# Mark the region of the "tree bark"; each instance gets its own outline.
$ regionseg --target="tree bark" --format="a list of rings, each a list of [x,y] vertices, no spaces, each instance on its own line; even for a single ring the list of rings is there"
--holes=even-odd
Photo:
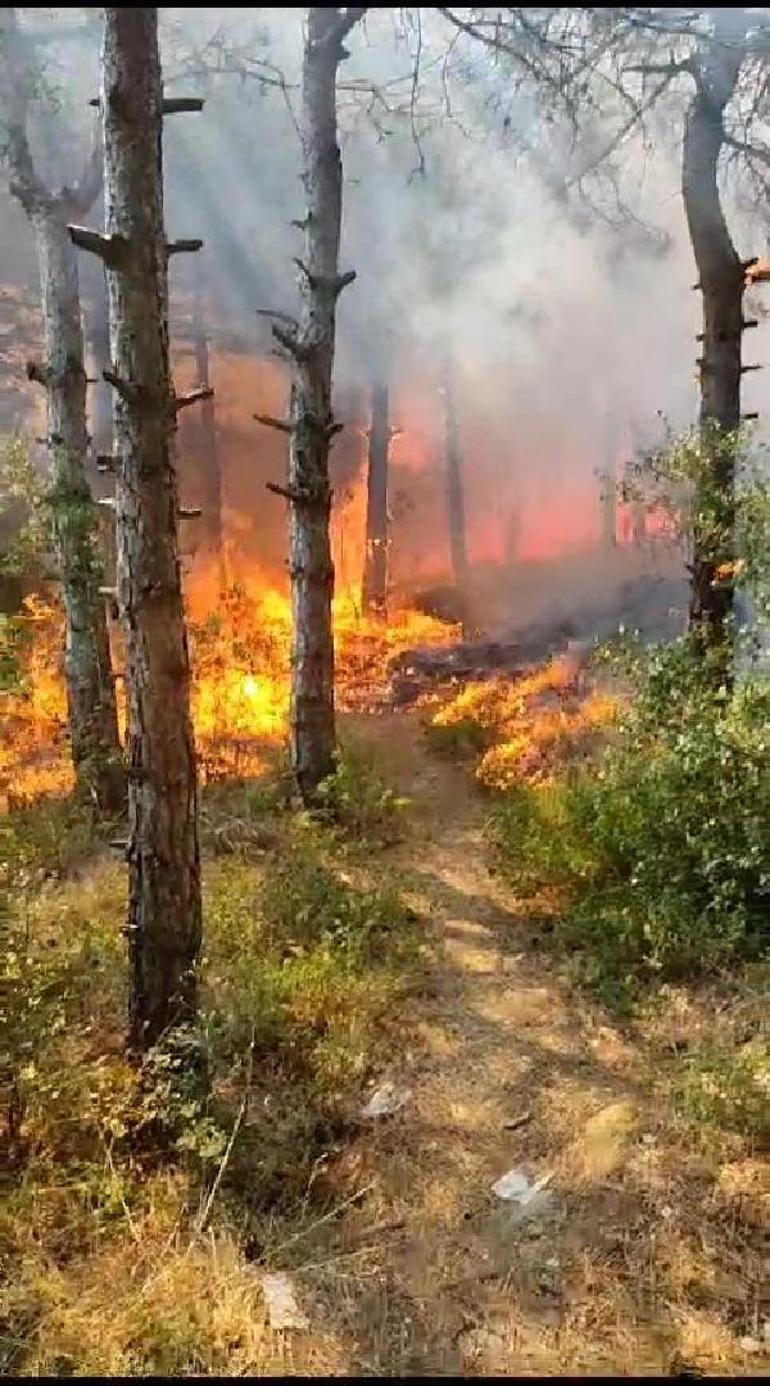
[[[216,564],[218,595],[222,597],[226,588],[226,573],[222,513],[222,483],[220,461],[217,439],[214,401],[212,397],[201,402],[200,422],[201,456],[204,470],[203,523],[206,555]],[[210,387],[209,349],[203,314],[203,301],[199,282],[196,286],[193,321],[194,349],[198,382],[203,387]]]
[[[172,457],[175,410],[169,369],[167,267],[163,206],[162,157],[162,81],[157,38],[157,10],[153,8],[106,8],[101,101],[104,125],[106,234],[110,239],[106,260],[109,305],[117,467],[118,600],[125,632],[129,759],[129,886],[130,1020],[132,1048],[147,1049],[170,1027],[193,1019],[196,1009],[196,972],[201,940],[201,908],[196,767],[190,711],[190,671],[180,578],[177,483]]]
[[[100,472],[96,464],[97,457],[111,455],[113,439],[113,414],[111,388],[102,375],[111,365],[109,323],[106,289],[102,278],[101,290],[92,303],[90,313],[86,313],[87,335],[94,375],[89,394],[89,422],[92,464],[89,476],[92,493],[104,499],[114,494],[114,479],[110,472]],[[114,585],[117,566],[117,547],[114,515],[106,511],[100,527],[100,542],[107,585]],[[112,613],[115,618],[118,610],[113,602]]]
[[[389,415],[389,390],[386,382],[376,382],[372,389],[368,460],[366,530],[366,549],[363,582],[363,608],[366,613],[385,618],[387,606],[388,490],[388,467],[390,436]]]
[[[695,91],[686,116],[683,149],[682,186],[687,222],[698,273],[703,305],[702,354],[700,360],[700,420],[706,469],[696,498],[689,619],[691,632],[702,650],[723,643],[734,600],[733,578],[718,578],[717,569],[734,557],[734,466],[730,448],[719,442],[719,435],[732,433],[740,424],[742,304],[746,273],[732,241],[722,208],[718,183],[718,163],[724,139],[724,111],[735,90],[744,54],[742,44],[748,22],[744,11],[711,11],[715,27],[714,39],[705,43],[694,61]],[[717,537],[710,521],[716,504],[720,513]]]
[[[444,369],[444,387],[446,442],[446,492],[450,548],[453,576],[464,606],[467,589],[468,569],[464,492],[462,470],[462,460],[456,409],[453,372],[451,360],[447,358]]]
[[[90,386],[89,422],[93,456],[109,454],[112,446],[113,417],[111,389],[103,377],[103,371],[109,369],[111,363],[108,306],[105,292],[93,301],[90,312],[86,311],[87,338],[96,379]],[[111,494],[111,486],[104,494]],[[97,475],[96,482],[101,481],[101,476]]]
[[[6,9],[0,19],[2,104],[12,191],[27,214],[33,230],[41,283],[45,361],[28,367],[29,376],[46,387],[47,431],[52,477],[50,499],[55,543],[65,614],[65,670],[71,750],[78,792],[93,800],[105,812],[119,812],[125,801],[125,775],[122,761],[104,601],[99,591],[103,579],[96,538],[96,513],[87,479],[86,381],[76,253],[66,230],[69,218],[88,209],[97,196],[99,183],[89,168],[80,187],[52,195],[37,177],[28,141],[27,110],[35,64],[30,61],[16,27],[14,9]]]
[[[339,275],[338,264],[342,207],[342,165],[337,139],[336,79],[339,62],[347,55],[342,41],[364,10],[309,7],[303,64],[301,133],[303,149],[303,179],[307,201],[304,260],[299,262],[302,305],[296,333],[275,326],[274,334],[288,352],[293,364],[290,416],[291,425],[288,496],[290,507],[290,570],[292,597],[292,674],[290,720],[291,757],[296,786],[304,802],[311,802],[320,782],[333,770],[335,749],[333,609],[334,574],[329,531],[330,514],[329,449],[335,430],[331,398],[338,295],[354,275]]]

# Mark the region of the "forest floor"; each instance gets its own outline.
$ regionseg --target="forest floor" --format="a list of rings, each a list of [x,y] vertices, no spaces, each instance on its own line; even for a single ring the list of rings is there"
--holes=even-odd
[[[347,730],[377,748],[387,772],[411,802],[409,833],[388,854],[388,868],[404,873],[416,906],[431,922],[433,957],[425,992],[411,1002],[382,1077],[410,1096],[401,1111],[368,1126],[342,1156],[338,1172],[369,1193],[338,1222],[324,1255],[322,1321],[354,1351],[346,1364],[370,1374],[628,1374],[694,1372],[764,1374],[758,1223],[767,1197],[766,1166],[745,1141],[702,1131],[674,1118],[669,1098],[685,1050],[690,1054],[722,1023],[735,1025],[735,1002],[712,992],[668,989],[646,1016],[621,1027],[570,985],[560,961],[542,950],[522,908],[493,872],[484,833],[485,803],[465,768],[426,754],[416,719],[398,715]],[[513,1167],[545,1183],[529,1215],[490,1192],[492,1184]],[[744,1019],[762,1002],[742,994]]]
[[[244,1073],[225,1061],[232,1135],[238,1134],[242,1090],[252,1103],[229,1164],[202,1191],[209,1219],[190,1218],[188,1176],[122,1156],[114,1103],[131,1078],[122,1065],[124,867],[90,843],[83,863],[69,867],[54,819],[46,829],[47,857],[62,855],[61,871],[26,899],[27,932],[38,933],[42,961],[63,949],[60,974],[73,989],[68,1033],[53,1045],[56,1069],[39,1068],[40,1102],[27,1116],[27,1162],[0,1219],[0,1323],[9,1374],[501,1374],[766,1374],[768,1305],[761,1300],[760,1226],[767,1207],[767,1166],[756,1141],[706,1120],[680,1100],[685,1074],[719,1043],[731,1057],[762,1021],[762,981],[667,987],[621,1023],[573,981],[568,966],[494,870],[485,824],[489,805],[468,767],[429,751],[416,714],[342,718],[343,740],[367,750],[407,804],[391,839],[359,844],[370,883],[393,888],[413,911],[423,959],[392,992],[385,972],[337,978],[336,963],[298,958],[291,1004],[297,1036],[334,1033],[325,1053],[343,1118],[325,1134],[309,1180],[315,1117],[289,1030],[287,1068],[262,1057]],[[288,996],[281,968],[258,975],[252,922],[267,858],[260,836],[260,808],[217,821],[216,801],[203,799],[209,977],[234,1036],[264,1016],[268,998]],[[278,1332],[265,1327],[263,1272],[286,1272],[308,1323]],[[395,1114],[361,1120],[362,1071],[374,1091],[387,1082],[406,1100]],[[541,1187],[527,1206],[497,1197],[492,1185],[511,1169]],[[302,858],[287,819],[278,819],[289,886]],[[220,856],[211,844],[234,824],[247,836]],[[342,856],[331,863],[343,881],[360,869]],[[369,1048],[355,1048],[364,1025]]]

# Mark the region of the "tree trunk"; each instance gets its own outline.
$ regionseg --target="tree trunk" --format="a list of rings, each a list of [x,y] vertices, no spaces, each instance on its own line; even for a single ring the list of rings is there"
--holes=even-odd
[[[734,461],[730,447],[719,436],[731,433],[740,425],[742,306],[745,272],[732,241],[722,208],[718,183],[718,162],[724,139],[723,112],[735,90],[743,56],[742,44],[748,20],[743,12],[714,11],[715,39],[706,45],[696,61],[694,94],[687,114],[684,133],[682,185],[686,216],[698,272],[703,305],[702,351],[700,361],[700,420],[706,469],[696,496],[689,621],[691,631],[702,651],[723,644],[733,607],[734,589],[732,577],[721,578],[716,571],[734,557]]]
[[[23,208],[33,229],[40,275],[44,331],[45,363],[28,365],[29,377],[46,386],[47,427],[52,476],[51,509],[65,615],[65,669],[71,749],[77,788],[106,812],[120,811],[124,801],[125,779],[122,765],[104,603],[98,589],[102,581],[95,534],[96,514],[87,480],[86,380],[83,359],[83,340],[76,256],[67,232],[68,216],[93,204],[101,182],[100,167],[93,152],[80,184],[55,196],[42,184],[34,165],[27,130],[29,104],[35,93],[38,65],[28,39],[17,28],[14,8],[0,10],[0,118],[4,127],[4,150],[10,173],[10,190]]]
[[[634,548],[638,549],[642,548],[646,540],[646,516],[643,499],[634,497],[631,502],[630,508],[631,518],[631,537]]]
[[[204,493],[202,501],[205,554],[216,565],[218,596],[222,596],[226,588],[226,572],[222,516],[222,485],[213,396],[202,401],[199,427],[201,458],[204,470]],[[210,387],[209,350],[203,315],[203,302],[199,284],[196,284],[193,325],[195,358],[198,382],[203,387]]]
[[[388,459],[390,439],[389,414],[389,392],[387,383],[379,382],[372,387],[371,424],[369,436],[366,529],[366,550],[363,583],[363,608],[366,613],[385,618],[387,601],[388,491]]]
[[[121,756],[104,599],[98,590],[104,579],[96,538],[96,513],[87,480],[86,380],[84,366],[76,254],[69,238],[64,211],[56,205],[34,212],[33,221],[41,279],[46,360],[43,375],[46,384],[48,441],[53,463],[52,514],[65,612],[65,665],[72,754],[78,788],[92,796],[103,811],[120,812],[125,802],[125,775]]]
[[[112,445],[113,415],[111,389],[103,377],[103,371],[109,369],[111,361],[108,308],[106,294],[98,294],[93,303],[90,312],[86,314],[88,344],[96,376],[90,387],[90,402],[89,419],[93,455],[110,453]]]
[[[339,62],[347,55],[341,41],[365,11],[309,7],[303,66],[301,127],[307,207],[304,261],[299,261],[302,308],[296,333],[275,326],[273,332],[293,360],[290,420],[291,430],[288,497],[290,505],[290,567],[293,619],[290,730],[292,765],[297,789],[305,802],[311,801],[320,782],[333,770],[335,749],[334,668],[332,609],[334,578],[329,529],[331,501],[329,478],[329,446],[335,431],[331,397],[338,295],[354,275],[339,275],[338,264],[342,205],[342,165],[337,139],[336,78]]]
[[[87,335],[94,375],[94,380],[89,389],[89,423],[92,463],[89,479],[93,493],[106,499],[114,494],[114,480],[110,472],[98,471],[95,459],[100,456],[109,456],[112,451],[113,414],[111,388],[103,377],[103,372],[109,369],[111,360],[106,286],[102,282],[92,304],[90,314],[86,313]],[[114,585],[117,566],[117,549],[114,516],[107,510],[100,528],[100,547],[103,554],[103,566],[108,585]],[[117,608],[113,602],[113,619],[117,614]]]
[[[604,549],[611,550],[617,548],[617,456],[618,434],[617,423],[613,414],[609,412],[605,427],[605,465],[600,474],[601,491],[600,493],[602,520],[602,541]]]
[[[101,103],[104,123],[106,236],[100,249],[107,267],[117,463],[118,600],[125,631],[129,758],[129,889],[130,1015],[132,1047],[146,1050],[171,1026],[193,1019],[196,1009],[196,971],[201,939],[201,908],[196,769],[190,710],[190,672],[179,563],[177,482],[172,459],[175,407],[169,371],[167,270],[162,183],[162,84],[155,8],[108,8],[105,15]]]
[[[444,386],[446,441],[446,471],[447,505],[450,547],[453,576],[464,607],[468,576],[468,562],[466,542],[465,509],[461,453],[456,411],[452,362],[447,358],[444,371]]]

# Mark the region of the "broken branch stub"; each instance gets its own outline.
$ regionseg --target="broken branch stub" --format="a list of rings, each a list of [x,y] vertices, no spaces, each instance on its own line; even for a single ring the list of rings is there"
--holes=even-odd
[[[203,110],[205,103],[204,98],[192,97],[175,97],[171,98],[164,98],[162,104],[162,111],[164,115],[199,112]]]
[[[199,238],[192,238],[190,239],[181,239],[167,242],[167,254],[170,256],[181,253],[194,253],[200,251],[204,245],[204,241]]]
[[[254,414],[253,417],[255,421],[265,426],[287,434],[292,433],[292,425],[290,421],[275,418],[271,416],[259,414]]]
[[[106,234],[78,225],[70,224],[67,229],[71,240],[75,246],[96,255],[108,266],[115,267],[121,263],[127,251],[127,242],[123,236],[112,234]]]
[[[172,408],[175,415],[183,409],[202,401],[213,398],[214,392],[213,387],[199,387],[182,395],[176,396],[172,402]]]

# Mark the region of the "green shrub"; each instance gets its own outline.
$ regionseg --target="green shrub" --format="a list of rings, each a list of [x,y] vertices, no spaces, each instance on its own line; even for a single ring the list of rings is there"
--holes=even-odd
[[[469,716],[445,725],[426,722],[424,730],[427,744],[431,750],[438,754],[454,759],[475,756],[487,749],[493,741],[493,735],[490,729],[481,725],[475,718]]]
[[[628,667],[637,695],[600,759],[554,787],[516,787],[493,817],[493,831],[502,867],[521,890],[534,894],[548,888],[559,898],[555,937],[574,951],[584,973],[613,1001],[650,977],[675,977],[713,970],[742,957],[758,955],[765,943],[770,901],[770,777],[767,772],[770,689],[760,681],[746,681],[734,694],[713,686],[683,642],[638,658]]]
[[[349,837],[392,841],[398,834],[399,818],[409,801],[397,795],[384,779],[370,750],[345,746],[339,751],[335,771],[319,786],[318,795],[321,817],[336,825]]]
[[[766,1042],[759,1038],[747,1043],[737,1051],[713,1044],[698,1054],[684,1059],[670,1086],[675,1109],[686,1120],[749,1136],[766,1143],[770,1135],[770,1098],[768,1090],[768,1055]]]

